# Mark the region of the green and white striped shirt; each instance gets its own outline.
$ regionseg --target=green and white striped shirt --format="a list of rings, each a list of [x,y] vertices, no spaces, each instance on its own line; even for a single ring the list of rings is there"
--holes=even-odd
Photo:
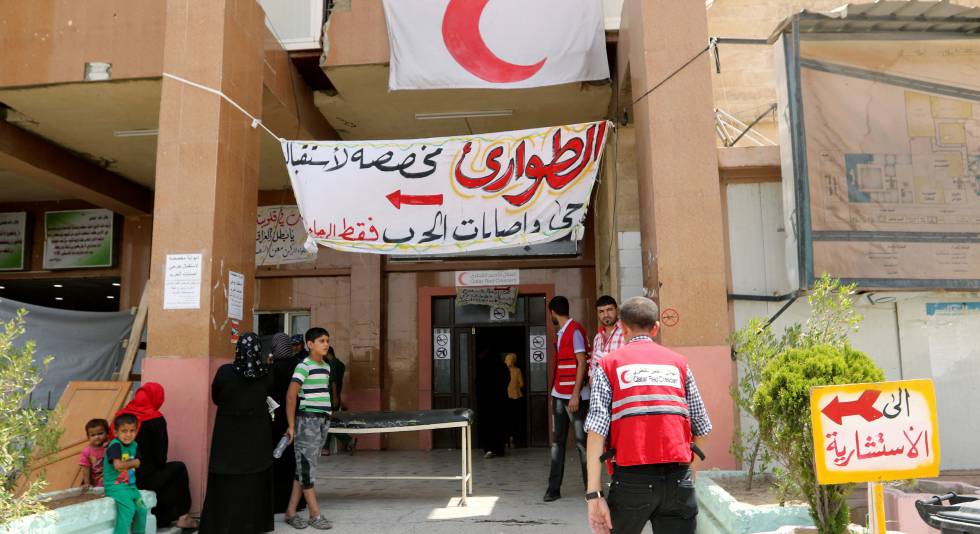
[[[331,413],[331,399],[329,383],[330,375],[330,366],[325,362],[317,362],[308,357],[296,366],[291,381],[300,384],[298,412]]]

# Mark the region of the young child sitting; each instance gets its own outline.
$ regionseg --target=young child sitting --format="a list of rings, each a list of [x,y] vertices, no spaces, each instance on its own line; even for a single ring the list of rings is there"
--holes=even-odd
[[[117,437],[110,442],[104,455],[104,476],[105,494],[116,502],[116,522],[113,534],[128,534],[131,526],[133,534],[145,534],[147,509],[136,486],[135,470],[140,464],[135,438],[137,433],[138,421],[135,415],[125,413],[116,417],[113,423]]]
[[[83,490],[103,485],[103,458],[105,454],[105,448],[109,432],[109,423],[103,419],[92,419],[86,423],[85,428],[89,444],[82,450],[79,460],[83,475],[82,486]]]

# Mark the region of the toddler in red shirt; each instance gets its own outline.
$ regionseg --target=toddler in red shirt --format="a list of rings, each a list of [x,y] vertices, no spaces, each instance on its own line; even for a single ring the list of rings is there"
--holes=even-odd
[[[82,488],[99,487],[103,486],[103,459],[106,451],[105,446],[108,440],[109,430],[108,422],[104,419],[92,419],[86,423],[85,428],[89,443],[80,453],[79,464],[82,468],[83,475]]]

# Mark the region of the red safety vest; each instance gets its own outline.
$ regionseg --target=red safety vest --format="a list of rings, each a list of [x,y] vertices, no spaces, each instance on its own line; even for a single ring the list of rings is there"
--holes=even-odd
[[[574,348],[574,332],[579,330],[586,344],[586,369],[588,369],[590,351],[585,329],[575,321],[569,318],[569,323],[564,330],[562,337],[557,341],[556,356],[553,360],[553,388],[558,394],[570,396],[573,392],[576,378],[577,364]]]
[[[687,364],[685,357],[657,344],[650,340],[636,340],[605,356],[599,363],[609,382],[612,392],[611,419],[609,448],[615,449],[615,464],[626,466],[667,463],[690,463],[692,459],[692,434],[686,397]]]

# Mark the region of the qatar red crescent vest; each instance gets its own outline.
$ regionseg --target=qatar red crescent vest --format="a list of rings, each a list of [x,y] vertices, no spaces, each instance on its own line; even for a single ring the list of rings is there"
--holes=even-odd
[[[599,363],[609,382],[612,392],[611,421],[609,441],[609,449],[615,449],[615,463],[620,466],[627,466],[666,463],[688,463],[692,461],[692,434],[685,391],[687,365],[685,357],[649,340],[635,340],[603,358]]]
[[[569,318],[569,323],[562,333],[562,337],[558,339],[556,356],[553,362],[553,388],[558,394],[571,396],[573,392],[576,378],[577,364],[574,348],[574,332],[579,331],[586,343],[586,370],[589,365],[589,350],[586,332],[580,324]]]

